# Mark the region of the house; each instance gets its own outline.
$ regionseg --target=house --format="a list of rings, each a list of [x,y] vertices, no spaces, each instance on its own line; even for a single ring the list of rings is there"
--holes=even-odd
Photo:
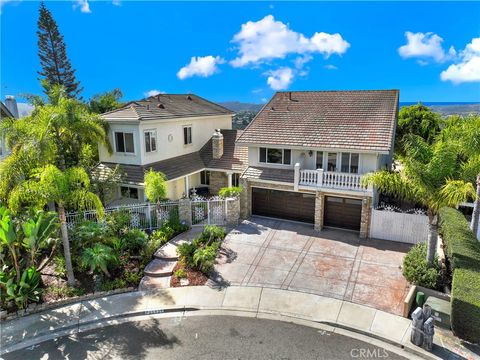
[[[113,149],[113,153],[109,153],[105,147],[99,146],[99,164],[95,170],[96,175],[103,178],[118,165],[124,174],[121,185],[116,195],[110,202],[114,204],[141,202],[145,201],[144,188],[144,174],[151,169],[164,173],[167,179],[167,197],[173,201],[191,194],[193,189],[198,193],[217,194],[220,188],[239,184],[240,175],[245,169],[248,149],[235,146],[235,141],[240,134],[241,130],[232,130],[232,111],[193,94],[160,94],[140,101],[134,101],[121,108],[101,115],[109,124],[109,136]]]
[[[18,118],[18,109],[16,101],[13,96],[7,95],[5,100],[5,104],[2,102],[0,102],[0,124],[4,118]],[[0,161],[4,159],[8,155],[10,154],[10,150],[6,147],[5,138],[3,132],[0,136]]]
[[[384,168],[391,168],[398,110],[399,90],[380,90],[376,91],[325,91],[277,92],[237,139],[237,146],[248,147],[248,166],[241,176],[241,184],[244,189],[241,200],[242,218],[253,214],[313,223],[317,231],[326,226],[359,231],[361,237],[368,237],[371,210],[376,200],[376,195],[372,188],[367,187],[361,182],[364,174]]]

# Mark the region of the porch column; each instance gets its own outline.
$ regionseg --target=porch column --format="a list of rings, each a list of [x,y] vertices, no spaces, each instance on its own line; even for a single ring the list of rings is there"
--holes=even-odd
[[[187,198],[191,197],[190,196],[189,191],[189,176],[187,176],[189,175],[185,176],[185,193]]]
[[[363,197],[362,202],[361,219],[360,228],[360,232],[359,237],[363,239],[368,238],[369,236],[370,225],[372,209],[372,198],[370,197]]]
[[[323,229],[324,213],[324,201],[325,197],[323,192],[319,191],[317,191],[315,201],[315,207],[314,228],[316,231],[320,231]]]
[[[294,166],[294,191],[298,191],[300,179],[300,163],[296,163]]]
[[[232,187],[232,174],[230,171],[228,174],[227,172],[228,182],[228,187]]]

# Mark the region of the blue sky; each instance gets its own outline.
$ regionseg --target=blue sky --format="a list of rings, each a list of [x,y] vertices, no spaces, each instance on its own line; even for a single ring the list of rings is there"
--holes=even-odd
[[[235,100],[258,103],[266,100],[277,90],[376,89],[398,88],[401,92],[401,101],[480,101],[480,3],[416,2],[329,3],[311,2],[246,2],[240,3],[204,2],[173,3],[121,1],[82,1],[46,2],[57,22],[67,44],[67,52],[84,88],[83,97],[87,99],[93,94],[116,88],[123,90],[125,100],[138,99],[155,92],[179,93],[192,92],[215,101]],[[36,25],[39,2],[2,0],[1,13],[1,94],[39,93]]]

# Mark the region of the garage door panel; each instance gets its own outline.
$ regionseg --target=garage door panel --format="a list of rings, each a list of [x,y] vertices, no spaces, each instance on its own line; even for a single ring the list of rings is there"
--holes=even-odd
[[[257,188],[252,188],[252,213],[255,215],[260,215],[313,223],[314,221],[315,201],[315,197],[311,195],[299,193]]]
[[[361,200],[327,196],[325,199],[324,224],[325,226],[329,226],[349,229],[354,230],[360,230],[361,210]]]

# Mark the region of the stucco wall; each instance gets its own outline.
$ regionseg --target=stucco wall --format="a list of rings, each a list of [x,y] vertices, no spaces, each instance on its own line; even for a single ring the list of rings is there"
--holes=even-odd
[[[99,160],[101,161],[124,164],[129,164],[140,165],[142,161],[142,155],[141,151],[140,142],[139,129],[138,124],[116,124],[112,123],[110,126],[110,130],[108,136],[113,149],[113,153],[109,154],[107,150],[103,145],[99,145]],[[114,133],[119,131],[122,132],[129,132],[133,133],[134,139],[134,147],[135,153],[131,154],[117,153],[115,150],[115,144]]]

